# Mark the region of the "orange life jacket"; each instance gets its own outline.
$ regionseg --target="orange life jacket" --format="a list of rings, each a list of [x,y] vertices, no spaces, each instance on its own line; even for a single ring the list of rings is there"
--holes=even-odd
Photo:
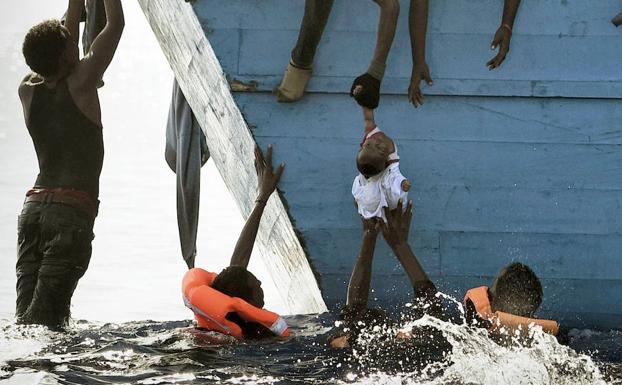
[[[478,315],[482,318],[492,323],[490,331],[498,331],[504,327],[512,331],[519,330],[526,332],[531,325],[536,325],[542,327],[543,331],[556,336],[559,330],[559,325],[556,321],[550,320],[546,320],[523,317],[499,311],[493,312],[491,306],[488,291],[488,287],[483,286],[468,290],[465,296],[464,301],[465,307],[469,299],[472,302]]]
[[[195,268],[188,271],[184,276],[182,286],[184,304],[194,312],[199,327],[229,335],[239,339],[243,339],[243,333],[239,325],[227,319],[227,314],[235,312],[245,321],[258,323],[268,328],[277,336],[289,336],[289,331],[286,322],[277,314],[254,306],[239,298],[231,297],[212,288],[211,286],[217,274],[199,268]]]

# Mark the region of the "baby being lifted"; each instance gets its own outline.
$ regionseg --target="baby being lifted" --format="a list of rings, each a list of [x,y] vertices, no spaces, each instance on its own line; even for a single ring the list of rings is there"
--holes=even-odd
[[[357,205],[359,214],[367,219],[375,217],[380,218],[386,221],[384,209],[386,206],[391,210],[395,209],[399,201],[407,202],[407,194],[412,185],[401,173],[399,167],[399,158],[395,142],[377,127],[374,120],[373,110],[363,108],[365,123],[365,133],[356,161],[359,172],[354,181],[352,188],[352,192]]]

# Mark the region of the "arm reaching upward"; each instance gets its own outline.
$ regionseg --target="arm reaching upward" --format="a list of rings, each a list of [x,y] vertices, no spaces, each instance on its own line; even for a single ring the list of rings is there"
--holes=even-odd
[[[427,28],[428,20],[428,0],[411,0],[409,14],[409,28],[411,45],[412,61],[413,64],[411,76],[411,80],[408,91],[409,101],[416,107],[423,105],[423,97],[419,85],[422,80],[425,80],[430,87],[433,83],[425,57]]]
[[[272,146],[270,145],[267,150],[265,161],[259,148],[255,147],[255,165],[258,176],[259,192],[258,197],[254,208],[247,220],[237,242],[230,262],[230,266],[241,266],[247,269],[256,238],[261,218],[268,200],[271,194],[276,188],[284,169],[285,165],[281,163],[275,172],[272,166]]]
[[[351,86],[350,96],[354,97],[358,104],[371,109],[375,109],[379,103],[379,96],[380,84],[384,75],[387,59],[394,39],[399,13],[399,4],[398,0],[373,0],[380,6],[380,13],[376,45],[372,61],[366,73],[356,78]]]
[[[396,209],[391,211],[385,208],[385,214],[387,219],[387,223],[381,222],[381,228],[385,239],[397,257],[404,269],[415,291],[416,297],[424,300],[432,305],[428,311],[431,315],[438,316],[441,311],[440,300],[436,297],[437,291],[436,287],[427,275],[408,243],[408,239],[412,216],[412,201],[408,203],[406,210],[402,210],[402,202],[400,201]]]
[[[363,238],[361,244],[360,252],[352,272],[348,287],[347,298],[346,305],[358,309],[365,309],[367,305],[371,280],[372,266],[373,256],[379,229],[379,225],[377,220],[373,218],[371,219],[363,219]]]
[[[95,86],[101,81],[103,75],[113,58],[119,43],[125,23],[121,0],[103,0],[106,14],[106,25],[99,35],[95,39],[92,44],[90,50],[82,61],[80,71],[81,76],[85,83]]]
[[[69,0],[65,19],[64,24],[70,34],[70,37],[75,46],[76,51],[78,51],[79,31],[79,27],[82,16],[84,9],[84,0]]]
[[[510,48],[510,43],[516,15],[520,4],[520,0],[505,0],[501,25],[496,32],[490,48],[495,49],[499,46],[499,50],[496,56],[486,63],[490,70],[491,70],[499,67],[504,60]]]

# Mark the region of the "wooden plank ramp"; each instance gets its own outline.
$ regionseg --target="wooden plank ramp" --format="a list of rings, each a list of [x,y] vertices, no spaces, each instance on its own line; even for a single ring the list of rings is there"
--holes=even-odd
[[[232,194],[244,218],[248,216],[254,205],[257,181],[253,162],[255,142],[251,133],[231,94],[229,85],[219,62],[191,6],[182,0],[138,0],[186,97],[206,135],[212,157],[227,187]],[[275,193],[268,203],[259,230],[256,247],[266,266],[289,314],[301,314],[320,313],[327,310],[317,282],[304,250],[295,232],[283,201]]]

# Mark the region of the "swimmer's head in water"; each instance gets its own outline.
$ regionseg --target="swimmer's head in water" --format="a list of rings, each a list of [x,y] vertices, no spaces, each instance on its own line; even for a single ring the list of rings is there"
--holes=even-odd
[[[239,266],[230,266],[223,270],[217,277],[212,284],[212,288],[231,297],[235,297],[240,298],[253,305],[259,308],[263,308],[264,304],[264,294],[261,286],[261,282],[250,272],[246,268]]]
[[[73,53],[75,50],[70,49],[72,42],[69,31],[63,26],[59,20],[52,19],[40,23],[31,28],[28,32],[23,43],[22,51],[27,64],[33,72],[45,77],[57,75],[64,67],[73,65],[78,60]]]
[[[356,161],[357,163],[357,167],[360,173],[367,178],[381,173],[385,168],[390,149],[389,145],[383,136],[379,136],[366,139],[358,153]]]
[[[542,302],[543,292],[540,281],[532,269],[525,265],[520,263],[512,263],[501,270],[496,277],[490,290],[491,298],[491,304],[493,311],[500,311],[524,317],[533,317]]]

